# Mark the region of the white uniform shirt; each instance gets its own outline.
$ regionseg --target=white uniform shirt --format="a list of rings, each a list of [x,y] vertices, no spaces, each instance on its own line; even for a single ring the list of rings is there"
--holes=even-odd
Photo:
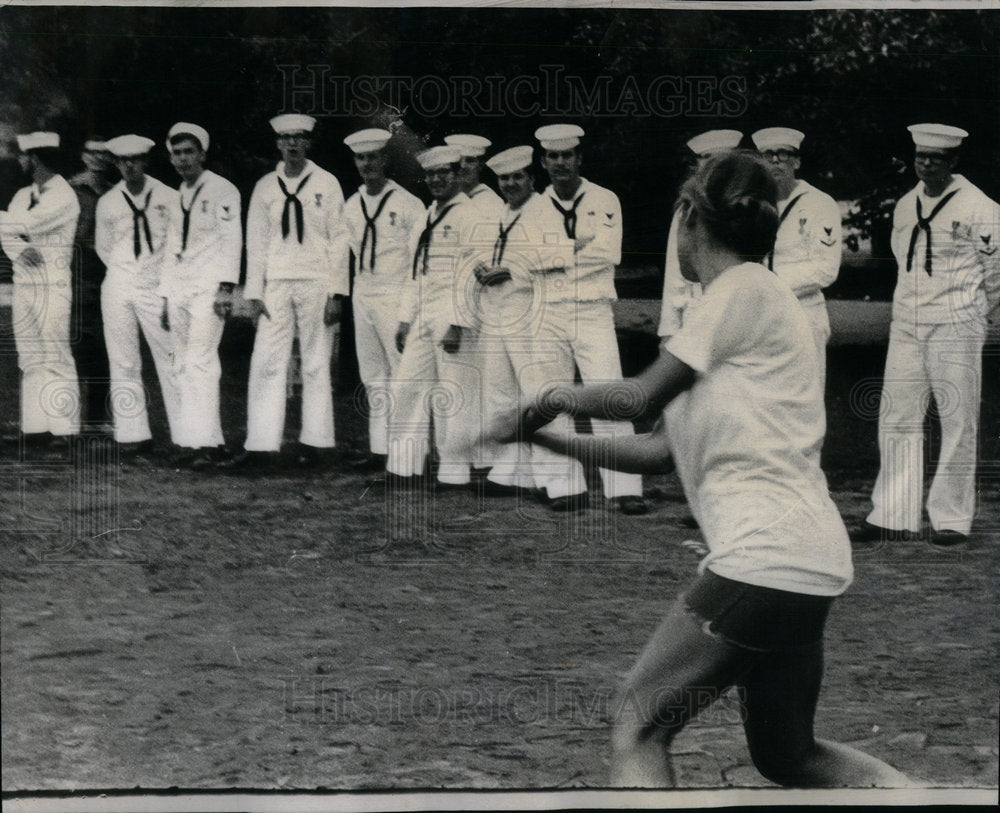
[[[275,171],[265,176],[256,184],[250,200],[246,226],[247,274],[244,295],[245,299],[262,299],[266,280],[278,279],[321,280],[326,283],[327,294],[349,295],[348,234],[343,215],[344,200],[340,185],[335,176],[307,160],[303,171],[293,179],[284,174],[284,162],[279,162]],[[303,221],[303,240],[299,243],[295,205],[289,206],[287,237],[282,234],[282,220],[286,199],[278,180],[282,181],[289,194],[294,194],[302,205]]]
[[[981,320],[1000,303],[1000,254],[996,251],[1000,236],[1000,207],[963,176],[955,175],[951,183],[938,198],[930,198],[924,193],[922,183],[901,198],[894,209],[891,245],[898,267],[898,275],[893,304],[893,319],[910,324],[939,324]],[[930,222],[931,238],[931,273],[926,270],[927,234],[922,228],[918,230],[908,271],[907,262],[912,234],[917,222],[916,202],[920,198],[923,218],[928,218],[936,206],[953,192],[957,193],[948,200]]]
[[[614,284],[615,266],[621,262],[622,231],[622,219],[620,201],[612,191],[581,178],[581,184],[572,201],[560,200],[551,185],[545,189],[544,195],[549,198],[548,204],[562,220],[562,216],[552,204],[553,200],[564,209],[576,208],[575,238],[593,238],[576,253],[573,283],[570,287],[578,301],[617,300]]]
[[[14,284],[59,285],[69,289],[71,278],[70,265],[80,208],[76,193],[61,175],[53,175],[41,188],[36,184],[20,189],[12,199],[8,209],[0,221],[0,238],[4,251],[13,262],[13,280]],[[30,267],[19,261],[20,255],[29,247],[36,248],[44,262],[40,267]]]
[[[146,175],[142,192],[135,196],[128,192],[124,181],[120,181],[98,200],[95,218],[95,250],[107,269],[105,284],[137,289],[156,289],[160,284],[167,234],[171,217],[177,206],[177,192],[155,178]],[[133,212],[127,201],[140,210],[144,210],[150,229],[151,247],[141,220],[139,231],[139,257],[135,252],[135,236]]]
[[[418,221],[411,235],[411,279],[404,288],[398,313],[399,322],[413,323],[418,317],[426,325],[436,330],[450,326],[475,327],[476,282],[473,271],[477,248],[472,241],[473,232],[481,220],[478,209],[472,206],[467,195],[460,192],[442,207],[436,200],[431,203],[424,218]],[[438,219],[431,232],[429,246],[426,252],[419,249],[419,239],[425,227]]]
[[[821,290],[835,282],[839,272],[842,252],[841,219],[840,208],[832,197],[800,179],[789,197],[777,202],[778,213],[784,215],[776,236],[773,258],[765,258],[764,263],[789,285],[803,306],[821,306],[826,301]]]
[[[392,180],[388,180],[382,192],[376,196],[368,195],[363,184],[345,203],[344,215],[350,235],[350,247],[355,256],[355,292],[372,293],[388,293],[396,291],[411,280],[412,258],[410,243],[413,229],[424,220],[426,210],[421,200]],[[374,221],[374,239],[371,230],[365,236],[366,222],[361,205],[362,199],[369,215]],[[374,265],[371,257],[374,250]]]
[[[486,248],[488,254],[497,235],[498,225],[506,209],[506,204],[504,200],[485,184],[481,183],[468,194],[473,212],[478,212],[478,220],[472,230],[470,240],[475,246]],[[484,259],[489,264],[489,256]]]
[[[489,252],[481,258],[488,265],[498,264],[511,272],[511,280],[498,286],[498,290],[509,292],[527,290],[534,286],[547,284],[541,275],[552,272],[563,276],[573,269],[573,241],[567,237],[561,227],[545,231],[546,215],[545,209],[552,206],[539,194],[533,192],[519,209],[513,211],[508,204],[504,206]],[[501,228],[506,236],[501,251]]]
[[[679,221],[675,215],[670,222],[665,260],[664,286],[661,307],[661,318],[658,330],[659,337],[669,337],[676,333],[681,327],[684,312],[693,300],[701,296],[702,286],[697,282],[690,282],[684,278],[681,272],[677,247],[677,233]]]
[[[192,187],[183,183],[178,191],[177,205],[171,217],[165,253],[163,278],[160,288],[161,295],[169,297],[175,292],[215,290],[220,282],[237,283],[239,279],[242,248],[242,229],[239,191],[232,183],[209,170],[204,170]],[[190,211],[186,243],[183,231],[184,210]]]
[[[672,401],[664,412],[667,434],[688,502],[704,533],[710,552],[700,564],[718,575],[751,584],[815,595],[839,595],[853,579],[850,543],[820,467],[820,451],[825,431],[825,414],[812,333],[805,314],[786,284],[760,264],[746,263],[726,270],[706,287],[702,297],[688,308],[683,326],[665,348],[696,371],[695,384]]]
[[[476,206],[480,208],[490,216],[497,215],[505,208],[506,204],[502,197],[484,183],[480,183],[467,194],[471,202]]]

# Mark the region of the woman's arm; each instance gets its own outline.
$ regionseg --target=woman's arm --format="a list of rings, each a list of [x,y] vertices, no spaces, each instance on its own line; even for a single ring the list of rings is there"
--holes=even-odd
[[[668,351],[663,350],[657,360],[638,376],[620,381],[578,386],[571,388],[551,388],[542,391],[525,413],[521,422],[526,434],[532,433],[561,413],[610,420],[632,421],[645,416],[658,413],[678,394],[691,386],[695,379],[694,370]]]
[[[580,435],[570,432],[560,432],[550,428],[538,431],[531,438],[531,442],[547,448],[555,452],[576,458],[586,464],[627,473],[644,474],[663,474],[674,470],[673,461],[661,418],[650,433],[616,438],[602,436]]]

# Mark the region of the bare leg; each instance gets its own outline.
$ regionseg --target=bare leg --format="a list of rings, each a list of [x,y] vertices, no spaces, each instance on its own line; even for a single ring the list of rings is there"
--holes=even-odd
[[[744,723],[749,747],[755,765],[764,776],[780,785],[802,787],[913,787],[912,783],[901,773],[880,760],[848,746],[813,738],[813,720],[823,672],[823,650],[821,642],[790,652],[778,652],[762,655],[755,666],[741,682],[746,692],[746,719]]]
[[[627,678],[616,708],[618,712],[612,739],[613,750],[611,784],[618,787],[672,787],[675,781],[668,750],[670,743],[688,721],[718,698],[751,664],[747,653],[704,632],[699,619],[686,611],[683,597],[676,601],[667,616],[660,624]]]

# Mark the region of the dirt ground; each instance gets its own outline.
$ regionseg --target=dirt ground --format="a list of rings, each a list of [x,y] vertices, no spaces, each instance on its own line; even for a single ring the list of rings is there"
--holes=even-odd
[[[252,477],[175,471],[159,463],[117,464],[106,443],[94,441],[65,460],[25,461],[19,457],[8,420],[0,470],[3,540],[0,547],[3,791],[125,788],[451,789],[593,788],[607,785],[612,692],[673,597],[694,578],[697,556],[680,543],[698,534],[679,523],[687,512],[677,479],[665,475],[645,481],[651,514],[632,518],[597,507],[563,518],[530,500],[449,493],[427,499],[388,493],[376,476],[345,469]],[[987,358],[981,508],[971,546],[961,551],[936,551],[925,543],[905,543],[856,552],[856,583],[835,606],[828,626],[826,679],[817,717],[817,734],[855,745],[938,787],[997,787],[1000,510],[996,354]],[[877,463],[875,410],[863,394],[876,385],[884,348],[831,350],[826,466],[834,497],[848,521],[864,516]],[[749,762],[737,698],[729,694],[680,736],[674,749],[681,787],[767,787]],[[234,445],[242,439],[245,360],[236,353],[240,337],[227,334],[225,429]],[[341,380],[336,425],[342,448],[362,450],[366,431],[350,387]],[[14,396],[3,386],[3,414],[10,416]],[[153,430],[163,436],[162,410],[155,404]],[[293,437],[297,404],[292,401],[287,438]],[[0,357],[10,377],[12,354]]]

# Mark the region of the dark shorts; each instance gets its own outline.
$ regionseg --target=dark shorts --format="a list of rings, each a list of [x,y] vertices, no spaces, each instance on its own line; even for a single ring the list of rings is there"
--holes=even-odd
[[[747,584],[719,576],[706,569],[685,596],[687,610],[700,618],[706,632],[736,646],[755,651],[785,651],[822,642],[825,621],[834,597],[809,595]]]

